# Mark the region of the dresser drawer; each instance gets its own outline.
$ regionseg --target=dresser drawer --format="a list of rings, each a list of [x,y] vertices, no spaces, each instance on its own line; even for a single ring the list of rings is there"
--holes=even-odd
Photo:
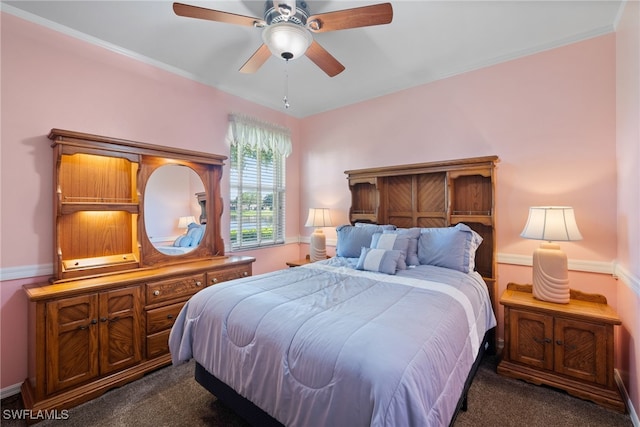
[[[186,276],[146,284],[146,304],[149,305],[173,299],[188,297],[196,293],[204,287],[204,273]]]
[[[206,282],[208,286],[217,284],[223,282],[240,278],[251,276],[252,273],[251,264],[237,266],[225,268],[208,272],[206,274]]]
[[[172,328],[176,318],[184,304],[183,302],[164,307],[150,310],[148,310],[146,314],[147,323],[146,334],[151,334]]]
[[[168,341],[170,333],[170,329],[160,332],[156,333],[152,335],[147,336],[147,348],[146,352],[149,359],[165,354],[169,352]]]

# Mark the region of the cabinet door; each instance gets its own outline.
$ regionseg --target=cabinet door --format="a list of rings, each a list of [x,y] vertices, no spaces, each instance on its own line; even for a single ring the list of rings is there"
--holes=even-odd
[[[137,363],[142,360],[142,337],[143,333],[142,326],[142,294],[141,287],[135,286],[101,293],[99,301],[100,305],[100,373],[104,374],[112,372]]]
[[[47,393],[50,394],[89,380],[97,376],[99,371],[98,364],[98,330],[97,326],[98,312],[98,294],[91,294],[52,301],[46,304],[46,323]]]
[[[607,331],[605,325],[567,319],[557,318],[555,322],[555,370],[560,373],[591,382],[606,385],[607,381],[607,370],[609,365],[607,361],[607,348],[606,341]]]
[[[513,361],[521,363],[535,367],[549,370],[553,370],[553,317],[538,313],[511,309],[509,314],[510,318],[510,356]]]

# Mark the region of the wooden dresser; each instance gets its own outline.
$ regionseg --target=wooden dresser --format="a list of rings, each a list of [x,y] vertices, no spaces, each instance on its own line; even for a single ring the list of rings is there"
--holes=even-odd
[[[29,328],[29,376],[20,389],[25,407],[34,411],[68,408],[96,397],[113,387],[120,386],[171,362],[168,346],[168,337],[176,317],[187,300],[204,287],[252,275],[253,257],[225,255],[221,231],[222,200],[219,184],[225,157],[217,155],[70,131],[53,129],[49,135],[53,149],[53,192],[54,275],[48,283],[24,286],[30,305]],[[172,246],[185,231],[177,228],[178,213],[200,218],[188,248]],[[159,194],[153,194],[151,180],[160,180]],[[173,213],[163,217],[165,209]]]
[[[596,403],[609,408],[624,412],[625,406],[614,380],[614,325],[620,325],[621,321],[613,309],[607,305],[606,297],[595,294],[586,294],[572,289],[570,303],[558,304],[534,299],[530,285],[521,285],[510,283],[499,301],[504,307],[504,347],[502,357],[497,369],[499,374],[528,381],[538,385],[543,384],[565,390],[570,394]]]

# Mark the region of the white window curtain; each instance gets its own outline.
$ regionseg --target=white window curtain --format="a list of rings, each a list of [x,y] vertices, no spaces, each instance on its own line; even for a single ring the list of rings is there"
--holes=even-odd
[[[229,125],[227,137],[230,144],[243,144],[254,149],[271,149],[278,154],[287,157],[291,154],[292,150],[291,138],[289,129],[273,124],[261,121],[250,117],[236,114],[229,115]]]
[[[230,115],[227,139],[230,145],[230,237],[232,250],[237,250],[285,243],[285,158],[292,152],[290,131],[285,128],[240,115]]]

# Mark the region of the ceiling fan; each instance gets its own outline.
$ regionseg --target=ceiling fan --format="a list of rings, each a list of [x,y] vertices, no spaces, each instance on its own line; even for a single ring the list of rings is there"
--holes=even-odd
[[[256,18],[179,3],[172,4],[175,14],[180,16],[254,27],[263,29],[262,35],[263,43],[239,70],[244,73],[254,73],[264,64],[271,54],[287,61],[305,55],[328,75],[332,77],[343,71],[345,67],[318,43],[313,38],[312,33],[318,33],[391,23],[393,16],[391,3],[385,3],[311,15],[306,1],[286,0],[267,0],[265,6],[264,19]]]

